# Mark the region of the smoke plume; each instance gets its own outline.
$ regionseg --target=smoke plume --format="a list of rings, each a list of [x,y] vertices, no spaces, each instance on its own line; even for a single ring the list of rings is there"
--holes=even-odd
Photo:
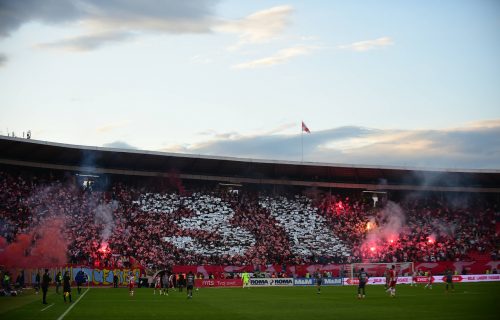
[[[363,244],[363,246],[371,246],[379,242],[396,241],[402,231],[406,221],[405,214],[399,205],[391,201],[388,201],[387,205],[372,218],[369,222],[372,227],[368,231],[366,239]]]
[[[101,237],[102,242],[107,242],[113,231],[115,226],[114,216],[113,213],[118,207],[118,202],[114,200],[111,203],[101,204],[96,207],[94,219],[95,224],[102,226]]]
[[[64,235],[64,219],[55,217],[46,219],[37,227],[31,232],[17,235],[13,242],[9,244],[4,238],[0,237],[0,264],[8,268],[38,268],[58,266],[66,264],[67,258],[68,241]]]

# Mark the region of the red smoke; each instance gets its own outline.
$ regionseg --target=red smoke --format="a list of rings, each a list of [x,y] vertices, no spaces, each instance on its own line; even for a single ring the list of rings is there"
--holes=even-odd
[[[170,185],[175,187],[178,189],[179,195],[183,196],[186,195],[186,191],[183,185],[178,173],[176,171],[172,170],[171,170],[169,174]]]
[[[13,242],[9,244],[4,238],[0,237],[0,265],[4,265],[8,268],[32,268],[59,267],[67,264],[67,255],[68,241],[65,237],[64,224],[64,220],[60,218],[49,218],[29,233],[25,234],[18,234]]]

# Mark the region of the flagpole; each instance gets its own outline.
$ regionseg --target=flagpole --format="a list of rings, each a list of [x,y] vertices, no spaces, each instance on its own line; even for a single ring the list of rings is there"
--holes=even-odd
[[[303,120],[301,123],[301,162],[303,162],[303,131],[304,133],[303,124]]]

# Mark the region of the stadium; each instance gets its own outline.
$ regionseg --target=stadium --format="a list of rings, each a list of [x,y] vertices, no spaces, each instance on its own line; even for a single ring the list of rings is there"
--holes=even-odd
[[[178,315],[213,318],[292,318],[309,315],[355,317],[364,313],[371,316],[383,304],[396,304],[400,310],[396,317],[408,317],[408,309],[417,317],[443,319],[440,310],[449,303],[447,314],[462,318],[495,318],[495,301],[498,297],[498,246],[500,186],[500,172],[489,170],[445,170],[254,160],[80,146],[1,136],[1,219],[0,266],[13,281],[3,284],[3,295],[19,295],[0,299],[3,319],[42,318],[124,317],[137,318]],[[58,272],[69,274],[72,286],[76,287],[80,270],[85,274],[82,294],[73,293],[73,304],[68,307],[54,292],[57,283],[52,281],[49,290],[50,309],[39,308],[39,298],[32,288],[37,288],[37,275],[49,269],[50,279],[56,279]],[[387,270],[394,266],[398,285],[397,302],[391,300],[385,290]],[[195,288],[193,303],[201,303],[196,308],[186,304],[183,280],[190,272],[194,275]],[[360,306],[355,294],[361,267],[368,273],[367,297]],[[170,291],[168,298],[156,293],[155,280]],[[135,295],[127,296],[131,273],[137,287]],[[447,273],[453,276],[454,291],[445,291]],[[251,277],[245,287],[241,276],[246,273]],[[165,274],[174,276],[169,282],[161,280]],[[141,301],[140,306],[127,306],[131,301]],[[273,307],[276,303],[287,306],[287,310]],[[165,309],[156,305],[166,299]],[[319,278],[323,287],[316,287]]]
[[[361,319],[366,320],[409,319],[421,320],[498,319],[500,293],[500,1],[288,0],[284,1],[190,0],[0,0],[0,320],[144,319],[243,320]]]

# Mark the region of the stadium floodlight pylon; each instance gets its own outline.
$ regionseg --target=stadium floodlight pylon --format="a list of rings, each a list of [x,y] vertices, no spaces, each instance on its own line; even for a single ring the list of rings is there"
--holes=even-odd
[[[381,277],[385,276],[386,270],[391,268],[393,264],[395,267],[397,277],[398,276],[409,276],[413,275],[414,269],[414,262],[395,262],[391,263],[389,262],[387,263],[354,263],[350,265],[349,279],[357,278],[358,272],[362,267],[368,273],[369,277]]]

